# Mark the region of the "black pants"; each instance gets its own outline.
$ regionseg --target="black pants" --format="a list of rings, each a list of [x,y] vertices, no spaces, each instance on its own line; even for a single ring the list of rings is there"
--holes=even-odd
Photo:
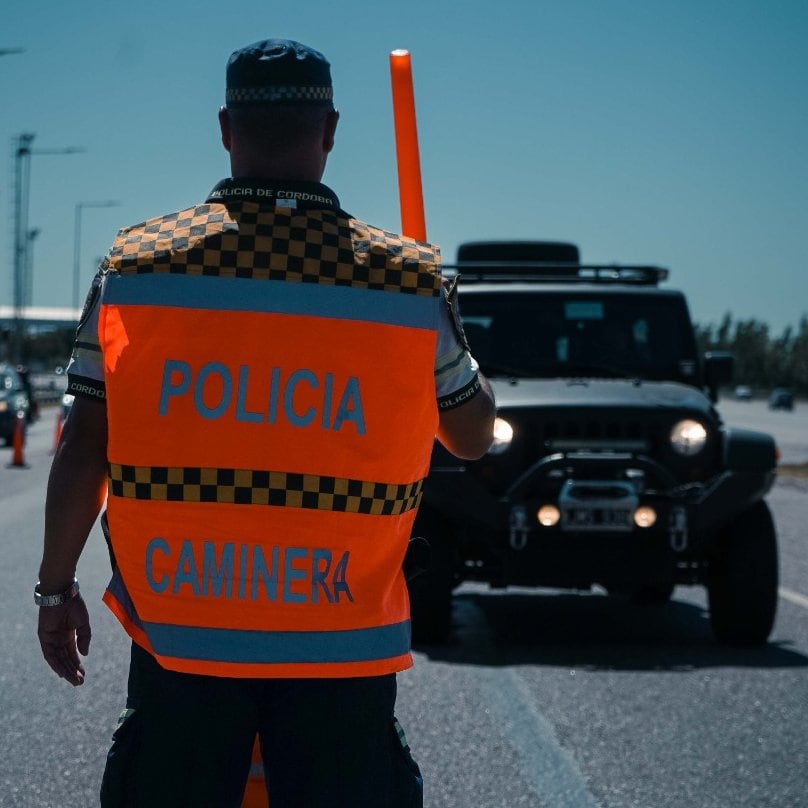
[[[204,808],[239,808],[247,778],[255,734],[259,734],[272,808],[421,808],[423,800],[420,773],[393,715],[397,687],[394,675],[347,679],[235,679],[175,673],[161,668],[151,656],[133,643],[126,711],[113,737],[102,784],[101,801],[102,808]]]

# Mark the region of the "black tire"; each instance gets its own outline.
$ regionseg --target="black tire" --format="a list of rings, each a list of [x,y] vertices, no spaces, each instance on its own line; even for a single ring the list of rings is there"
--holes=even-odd
[[[412,535],[425,537],[431,546],[429,569],[408,582],[411,615],[412,637],[414,642],[427,643],[442,643],[450,637],[451,629],[452,593],[454,586],[453,555],[449,537],[449,527],[445,520],[429,508],[422,506],[416,518]]]
[[[778,556],[775,529],[769,508],[764,501],[759,501],[738,517],[720,538],[711,557],[707,586],[711,624],[714,635],[719,642],[731,645],[759,645],[766,642],[774,624],[778,595]]]

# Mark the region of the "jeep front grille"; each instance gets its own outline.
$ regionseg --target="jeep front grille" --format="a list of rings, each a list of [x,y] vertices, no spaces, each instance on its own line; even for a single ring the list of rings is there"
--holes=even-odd
[[[612,418],[597,419],[590,417],[578,418],[566,417],[546,420],[542,425],[544,447],[550,451],[575,451],[581,449],[615,451],[649,452],[652,445],[652,424],[632,418]]]
[[[582,450],[624,452],[648,452],[650,445],[649,441],[643,440],[633,440],[585,439],[570,439],[551,439],[545,441],[546,448],[551,451],[577,451]]]

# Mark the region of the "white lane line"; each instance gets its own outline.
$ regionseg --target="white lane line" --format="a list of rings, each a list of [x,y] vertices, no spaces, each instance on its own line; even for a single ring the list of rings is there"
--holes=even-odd
[[[542,805],[551,805],[557,808],[597,808],[598,804],[593,797],[572,755],[560,745],[551,724],[537,710],[532,696],[525,682],[514,671],[506,669],[484,669],[481,676],[482,689],[491,711],[502,725],[504,739],[514,747],[521,760],[520,771],[539,797]]]
[[[780,597],[804,608],[808,609],[808,597],[784,587],[780,587],[778,590]]]

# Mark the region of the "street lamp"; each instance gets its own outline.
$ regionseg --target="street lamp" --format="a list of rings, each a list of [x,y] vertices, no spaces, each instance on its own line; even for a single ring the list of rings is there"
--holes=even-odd
[[[23,309],[27,285],[25,276],[28,266],[27,256],[29,244],[28,231],[28,217],[30,182],[30,159],[32,155],[76,154],[85,150],[77,147],[68,147],[57,149],[32,149],[31,145],[35,137],[34,133],[24,133],[17,136],[14,148],[15,170],[13,281],[14,331],[12,358],[17,362],[21,361],[23,326]]]
[[[82,211],[85,208],[103,208],[119,206],[120,202],[113,200],[104,200],[102,201],[83,201],[76,203],[75,207],[74,226],[74,255],[73,278],[73,296],[72,301],[73,309],[78,313],[79,303],[80,266],[81,244],[81,233]]]

